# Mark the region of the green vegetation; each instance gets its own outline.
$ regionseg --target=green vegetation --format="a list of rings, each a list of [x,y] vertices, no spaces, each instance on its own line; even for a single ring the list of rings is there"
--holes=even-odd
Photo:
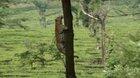
[[[65,70],[62,59],[60,56],[56,47],[54,44],[54,22],[56,17],[60,15],[62,15],[60,8],[61,5],[58,3],[54,3],[52,2],[53,5],[49,5],[50,9],[47,9],[46,17],[47,23],[47,27],[43,28],[40,26],[39,19],[38,11],[33,7],[19,8],[12,9],[11,11],[17,12],[12,14],[3,19],[6,20],[12,20],[10,24],[8,21],[4,28],[0,28],[0,78],[65,78]],[[106,32],[109,37],[110,41],[108,40],[107,48],[108,52],[107,67],[104,69],[102,65],[100,65],[100,62],[96,61],[99,58],[101,58],[101,54],[96,48],[96,40],[94,37],[90,37],[90,32],[87,28],[80,26],[75,26],[74,28],[74,32],[75,36],[74,39],[75,55],[79,55],[79,58],[75,58],[75,62],[76,72],[77,78],[139,78],[140,76],[140,57],[140,36],[139,32],[140,28],[140,20],[136,20],[131,16],[127,15],[129,16],[109,17],[107,19]],[[21,21],[22,27],[21,26],[17,24],[17,20],[17,19]],[[0,6],[0,18],[1,16],[1,12],[4,12],[2,8]],[[114,14],[114,12],[110,12],[110,16]],[[16,22],[13,26],[13,18]],[[74,21],[76,17],[74,15]],[[28,55],[26,56],[24,58],[24,55]],[[40,60],[44,60],[42,61],[40,63]],[[25,1],[26,3],[26,0],[22,0]],[[0,21],[1,23],[1,18]]]

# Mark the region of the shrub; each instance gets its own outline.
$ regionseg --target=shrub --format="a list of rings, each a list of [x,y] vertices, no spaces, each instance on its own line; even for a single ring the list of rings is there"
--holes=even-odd
[[[127,43],[125,43],[121,44],[121,47],[116,46],[115,50],[110,54],[110,58],[108,60],[108,66],[106,76],[106,78],[139,78],[140,76],[140,57],[139,59],[140,55],[140,36],[139,32],[134,33],[136,34],[131,34],[128,36],[128,40]]]

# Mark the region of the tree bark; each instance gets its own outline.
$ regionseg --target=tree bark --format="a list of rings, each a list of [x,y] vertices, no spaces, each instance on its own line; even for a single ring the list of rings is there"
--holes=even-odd
[[[74,45],[73,47],[74,43],[74,40],[73,42],[74,38],[73,27],[73,21],[72,23],[73,17],[71,11],[71,4],[70,0],[61,0],[63,9],[64,20],[64,24],[67,29],[64,33],[64,37],[65,43],[64,41],[65,50],[64,50],[66,54],[66,59],[65,57],[66,63],[66,78],[76,78],[75,72],[74,57]]]
[[[102,57],[102,64],[105,65],[106,57],[106,51],[105,38],[105,21],[103,19],[101,22],[101,45]]]

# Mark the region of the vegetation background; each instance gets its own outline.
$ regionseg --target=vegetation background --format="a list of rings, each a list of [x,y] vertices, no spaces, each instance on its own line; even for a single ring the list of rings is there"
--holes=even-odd
[[[64,56],[60,54],[57,49],[54,42],[54,38],[55,34],[54,35],[55,18],[62,15],[62,9],[61,2],[57,0],[45,0],[46,4],[35,5],[35,0],[0,0],[0,78],[65,78],[65,68],[62,60]],[[81,14],[81,8],[76,0],[71,0],[72,6],[73,15],[74,33],[74,41],[75,55],[79,55],[79,58],[75,58],[75,67],[77,78],[139,78],[140,76],[140,17],[140,0],[104,0],[108,6],[109,12],[106,21],[106,32],[108,36],[106,45],[107,55],[106,67],[104,68],[100,61],[102,56],[100,50],[96,49],[97,41],[95,37],[91,37],[90,34],[89,28],[84,25],[86,23],[84,19],[84,14]],[[98,3],[92,7],[92,1],[101,1],[99,0],[83,0],[91,2],[91,3],[87,4],[91,11],[95,11],[95,9],[98,9]],[[45,17],[42,24],[41,17]],[[38,0],[42,2],[44,0]],[[76,23],[79,22],[79,24]]]

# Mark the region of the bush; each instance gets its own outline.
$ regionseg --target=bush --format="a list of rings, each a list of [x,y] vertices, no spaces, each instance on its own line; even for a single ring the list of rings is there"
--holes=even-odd
[[[140,57],[139,59],[140,55],[140,36],[139,32],[134,33],[136,34],[131,34],[128,36],[128,40],[126,44],[126,42],[123,44],[121,44],[121,47],[116,46],[114,49],[116,49],[111,53],[110,54],[110,58],[108,60],[108,66],[106,76],[106,78],[139,78],[140,76]]]
[[[30,68],[37,68],[34,66],[38,66],[37,67],[41,65],[41,67],[44,67],[46,65],[47,61],[47,59],[50,59],[50,57],[48,57],[46,59],[46,54],[48,54],[50,56],[51,55],[53,60],[58,60],[62,59],[62,56],[55,46],[54,44],[49,45],[48,43],[44,43],[42,42],[34,44],[30,42],[27,40],[26,42],[25,40],[25,45],[27,50],[24,52],[15,54],[16,58],[17,56],[20,62],[21,65],[22,63],[22,66],[28,65],[32,67]]]

